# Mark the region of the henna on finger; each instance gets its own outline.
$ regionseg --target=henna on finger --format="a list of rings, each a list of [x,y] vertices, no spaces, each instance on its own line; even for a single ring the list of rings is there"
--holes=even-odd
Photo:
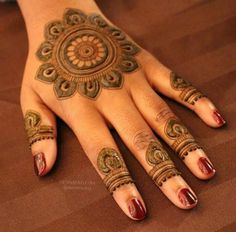
[[[24,119],[25,123],[25,130],[26,130],[30,148],[32,145],[33,144],[38,141],[48,139],[54,139],[53,131],[53,127],[51,126],[45,125],[41,125],[42,121],[41,116],[38,112],[32,110],[28,110],[25,115]]]
[[[185,156],[187,156],[189,152],[199,149],[203,149],[202,148],[195,140],[188,130],[178,119],[174,118],[170,118],[167,122],[165,126],[164,132],[169,139],[173,140],[173,142],[171,146],[174,151],[178,154],[181,159],[184,160]]]
[[[205,95],[204,95],[191,85],[191,83],[185,80],[181,77],[176,74],[177,73],[171,72],[170,75],[170,83],[172,88],[177,91],[180,91],[180,95],[179,96],[181,100],[190,104],[193,105],[201,98],[206,97]]]
[[[182,175],[180,174],[182,173],[178,171],[175,166],[173,162],[169,157],[167,153],[163,148],[161,144],[156,141],[151,141],[147,149],[146,154],[146,160],[149,165],[153,167],[149,172],[149,174],[156,184],[157,186],[161,187],[165,181],[174,176]]]
[[[111,148],[103,148],[99,153],[97,160],[97,165],[100,172],[105,176],[103,180],[104,183],[106,187],[111,194],[118,188],[123,185],[127,184],[134,183],[125,164],[123,159],[119,153],[115,149]]]
[[[126,34],[119,29],[108,24],[100,15],[94,14],[87,15],[81,11],[76,9],[66,9],[63,16],[63,20],[50,22],[46,25],[44,34],[45,40],[40,46],[36,54],[38,58],[43,64],[39,67],[36,75],[36,79],[46,83],[54,83],[54,92],[58,99],[64,99],[73,96],[77,92],[90,99],[96,99],[102,88],[111,89],[120,89],[123,84],[123,73],[129,73],[138,69],[139,65],[134,56],[141,50]]]

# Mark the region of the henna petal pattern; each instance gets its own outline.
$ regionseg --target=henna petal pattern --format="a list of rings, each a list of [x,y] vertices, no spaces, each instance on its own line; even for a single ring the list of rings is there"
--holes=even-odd
[[[119,71],[114,70],[112,71],[106,75],[101,79],[101,85],[105,88],[117,88],[121,87],[123,83],[123,79],[121,73],[117,72]]]
[[[140,50],[138,46],[123,32],[119,29],[109,25],[102,16],[95,14],[87,15],[81,11],[76,9],[66,9],[64,13],[62,21],[54,21],[46,25],[45,32],[45,40],[40,46],[36,53],[39,60],[44,63],[39,68],[35,79],[47,82],[55,82],[54,87],[57,98],[64,98],[72,96],[77,88],[80,94],[90,99],[95,99],[99,94],[101,88],[114,89],[122,87],[124,77],[123,73],[130,73],[137,69],[139,65],[134,57]]]
[[[96,80],[92,80],[94,81],[90,81],[82,83],[79,84],[78,90],[82,96],[83,95],[86,96],[90,98],[97,98],[95,97],[99,94],[100,90],[100,86],[98,81]]]
[[[62,33],[64,29],[62,23],[59,21],[54,21],[50,23],[46,26],[45,31],[45,38],[50,41],[52,41],[58,38],[61,33]]]
[[[115,39],[119,41],[123,41],[124,40],[126,36],[125,35],[122,31],[118,29],[113,27],[109,27],[108,30]]]
[[[121,71],[127,73],[132,72],[138,68],[138,64],[134,58],[130,56],[124,56],[121,61],[119,65],[120,70],[123,70]]]
[[[108,25],[104,19],[99,15],[95,14],[93,14],[88,17],[88,18],[92,24],[94,24],[100,27],[104,27],[108,26]]]
[[[68,81],[63,78],[60,77],[59,76],[54,84],[54,90],[56,94],[56,95],[59,99],[64,98],[66,98],[72,96],[75,92],[77,87],[77,83],[76,83],[72,81]]]
[[[49,42],[45,42],[41,44],[37,52],[36,51],[36,55],[40,61],[42,61],[46,62],[52,57],[52,53],[53,45]]]
[[[39,67],[38,72],[36,76],[36,79],[49,83],[54,82],[57,78],[58,76],[56,71],[53,65],[49,63],[44,63],[46,64],[43,64]]]
[[[128,41],[123,41],[125,42],[120,43],[120,45],[123,51],[126,55],[130,55],[131,56],[137,54],[137,53],[139,49],[135,44]]]
[[[77,9],[66,9],[64,15],[64,20],[66,24],[74,26],[73,25],[84,23],[87,17],[83,12]]]

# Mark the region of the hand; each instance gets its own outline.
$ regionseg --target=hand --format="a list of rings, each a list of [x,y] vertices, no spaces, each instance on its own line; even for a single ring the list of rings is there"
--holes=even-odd
[[[197,203],[197,196],[185,181],[154,133],[153,130],[175,151],[194,175],[201,179],[209,179],[215,175],[215,168],[203,150],[184,125],[157,93],[168,96],[192,110],[208,125],[212,127],[221,127],[225,122],[211,101],[188,82],[162,64],[103,16],[94,3],[89,8],[76,4],[69,7],[60,5],[55,13],[51,12],[45,16],[36,29],[31,29],[30,20],[26,21],[30,45],[22,86],[21,97],[21,103],[25,121],[25,125],[34,160],[37,175],[44,176],[50,171],[56,159],[57,150],[56,139],[56,126],[55,115],[59,116],[74,132],[88,157],[117,203],[127,216],[135,220],[140,220],[145,217],[146,209],[143,199],[138,191],[115,142],[108,128],[114,127],[124,142],[163,193],[178,207],[184,209],[193,208]],[[21,8],[24,14],[24,1],[22,0]]]

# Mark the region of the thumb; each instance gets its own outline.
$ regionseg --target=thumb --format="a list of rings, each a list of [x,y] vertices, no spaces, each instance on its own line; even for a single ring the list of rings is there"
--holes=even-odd
[[[39,97],[31,88],[27,86],[23,86],[21,93],[21,105],[25,123],[25,127],[29,143],[30,148],[33,156],[34,166],[35,172],[37,176],[43,176],[49,172],[55,163],[57,152],[56,136],[57,138],[55,115],[44,105],[42,101]]]

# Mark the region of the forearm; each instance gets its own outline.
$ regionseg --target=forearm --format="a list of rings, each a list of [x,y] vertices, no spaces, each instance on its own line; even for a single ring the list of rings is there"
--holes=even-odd
[[[35,44],[43,40],[43,36],[44,26],[49,22],[53,20],[60,19],[66,7],[67,8],[76,8],[81,10],[87,13],[92,12],[100,12],[100,11],[94,0],[29,0],[18,0],[18,3],[22,12],[23,16],[25,20],[27,31],[29,39],[29,44],[31,48]]]

